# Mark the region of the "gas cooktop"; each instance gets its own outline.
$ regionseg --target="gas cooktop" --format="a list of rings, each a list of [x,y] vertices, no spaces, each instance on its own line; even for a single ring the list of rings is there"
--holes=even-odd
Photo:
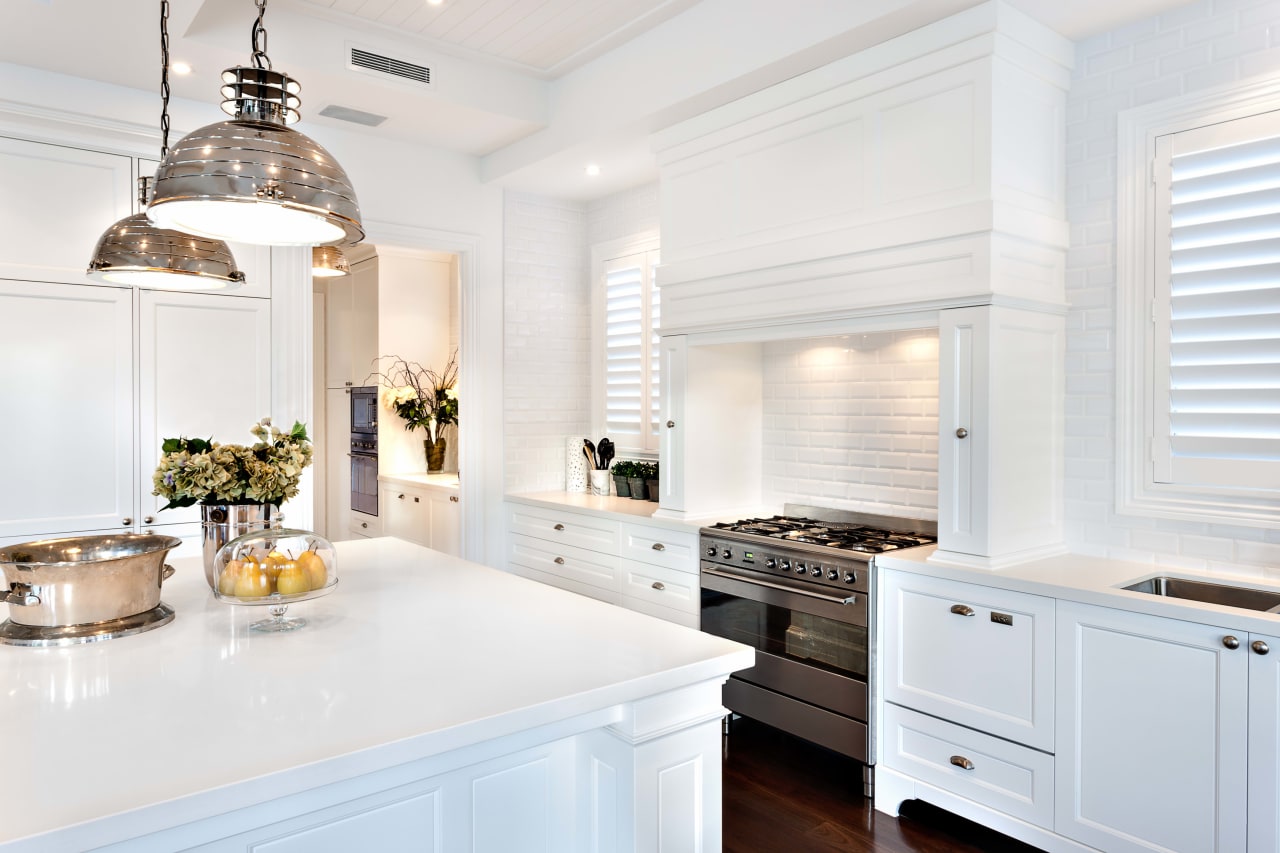
[[[791,516],[773,516],[769,518],[756,518],[715,524],[703,529],[705,533],[726,532],[763,537],[779,540],[779,544],[790,542],[810,544],[864,553],[875,553],[930,544],[936,541],[936,536],[918,532],[902,532],[860,523],[846,523]]]

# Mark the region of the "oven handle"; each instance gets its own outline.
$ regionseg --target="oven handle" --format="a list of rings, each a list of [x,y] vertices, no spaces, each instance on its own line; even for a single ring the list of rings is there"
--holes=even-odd
[[[702,573],[716,576],[753,585],[766,587],[839,605],[848,605],[856,603],[856,595],[845,596],[824,594],[754,577],[749,577],[718,569],[703,567]]]

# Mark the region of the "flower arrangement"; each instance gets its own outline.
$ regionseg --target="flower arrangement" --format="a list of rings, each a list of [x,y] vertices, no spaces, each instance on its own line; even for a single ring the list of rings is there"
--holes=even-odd
[[[458,423],[459,405],[457,382],[459,373],[456,350],[443,371],[439,373],[416,362],[410,362],[399,356],[382,356],[393,361],[389,370],[375,374],[386,387],[382,391],[381,399],[384,406],[396,412],[406,423],[405,430],[426,429],[432,442],[437,441],[439,428]]]
[[[169,499],[163,509],[189,506],[197,502],[239,504],[272,504],[278,507],[283,501],[297,495],[301,473],[312,461],[313,449],[303,424],[295,423],[291,431],[286,433],[273,426],[269,418],[264,418],[249,430],[259,440],[252,446],[225,444],[203,439],[173,438],[165,439],[162,445],[163,454],[153,477],[153,494]]]

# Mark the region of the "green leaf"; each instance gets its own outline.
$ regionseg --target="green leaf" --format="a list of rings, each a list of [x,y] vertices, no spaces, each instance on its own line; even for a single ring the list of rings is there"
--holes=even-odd
[[[162,448],[162,452],[166,454],[178,452],[182,449],[182,443],[181,439],[171,438],[163,440]]]

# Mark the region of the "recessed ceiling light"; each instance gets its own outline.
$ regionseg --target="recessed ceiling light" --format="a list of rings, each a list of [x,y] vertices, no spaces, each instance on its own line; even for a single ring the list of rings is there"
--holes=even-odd
[[[601,172],[600,167],[596,164],[592,163],[587,165],[585,169],[586,175],[592,177],[598,176]]]
[[[179,75],[186,75],[191,73],[192,69],[191,65],[188,63],[179,61],[172,63],[171,68],[172,72]]]

